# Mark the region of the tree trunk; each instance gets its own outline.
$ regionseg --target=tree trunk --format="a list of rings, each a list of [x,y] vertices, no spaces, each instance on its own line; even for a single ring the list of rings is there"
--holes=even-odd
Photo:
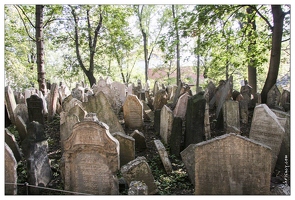
[[[42,5],[36,5],[35,9],[36,21],[36,37],[37,57],[37,67],[38,81],[39,89],[42,93],[44,96],[46,93],[46,83],[45,76],[44,57],[44,47],[43,28],[43,10],[44,6]]]
[[[178,28],[178,24],[175,20],[175,31],[177,43],[176,44],[176,52],[177,64],[176,62],[177,66],[176,67],[177,71],[176,80],[176,84],[178,85],[180,80],[181,80],[180,63],[180,42]],[[173,17],[174,21],[176,18],[176,13],[174,5],[172,5],[172,9]]]
[[[255,64],[255,58],[251,56],[250,60],[248,64],[248,82],[249,84],[252,88],[251,92],[253,96],[257,93],[257,72]],[[250,41],[250,43],[248,47],[248,52],[250,53],[253,48],[255,47],[256,43],[256,41],[251,38],[253,34],[256,30],[256,26],[255,17],[252,21],[251,18],[251,14],[253,13],[253,9],[250,7],[247,8],[248,18],[248,22],[251,28],[250,32],[249,30],[248,38]]]
[[[142,32],[144,47],[144,51],[145,67],[145,80],[147,83],[148,77],[149,64],[148,55],[148,50],[147,45],[148,41],[147,40],[147,36],[143,29],[142,28]]]
[[[266,103],[267,99],[267,94],[273,85],[276,83],[280,64],[281,50],[281,43],[283,31],[283,25],[285,14],[282,10],[281,5],[272,5],[271,8],[272,8],[273,20],[274,24],[272,32],[272,44],[270,60],[269,69],[265,83],[261,93],[261,99],[262,103]]]

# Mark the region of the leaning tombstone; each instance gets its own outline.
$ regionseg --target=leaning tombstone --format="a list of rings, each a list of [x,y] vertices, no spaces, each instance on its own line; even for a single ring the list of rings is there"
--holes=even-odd
[[[149,166],[145,157],[137,157],[135,160],[131,161],[127,164],[121,167],[121,171],[122,175],[126,181],[129,186],[132,181],[143,181],[148,187],[148,193],[149,195],[156,194],[158,191],[157,185],[156,184],[151,170]]]
[[[5,143],[9,146],[12,151],[17,162],[19,162],[20,161],[22,156],[21,157],[21,152],[17,142],[14,136],[9,130],[5,128]]]
[[[195,194],[198,195],[268,195],[270,191],[271,165],[271,148],[256,142],[248,138],[230,133],[232,134],[226,134],[204,142],[196,144],[192,144],[183,151],[181,155],[186,167],[190,173],[188,176],[194,179],[193,183],[195,187]]]
[[[44,120],[43,111],[43,100],[39,97],[36,95],[31,95],[29,99],[28,97],[26,100],[28,109],[29,123],[35,121],[39,122],[39,123],[44,125]]]
[[[249,138],[260,143],[270,147],[272,150],[271,169],[273,173],[277,161],[277,157],[279,154],[281,146],[285,133],[284,126],[282,126],[283,120],[285,120],[284,124],[286,123],[286,119],[280,119],[280,122],[274,112],[271,111],[266,104],[261,104],[257,106],[256,106],[254,110],[251,127],[249,135]]]
[[[13,153],[9,146],[5,143],[4,146],[5,144],[5,195],[17,195],[17,163]]]
[[[28,109],[26,105],[24,104],[17,104],[17,105],[14,111],[14,114],[15,122],[18,115],[21,116],[21,117],[26,124],[28,121]]]
[[[14,109],[15,109],[17,105],[15,99],[12,89],[11,90],[10,86],[6,86],[5,89],[5,102],[9,116],[10,119],[13,124],[15,124],[15,122]]]
[[[160,135],[162,139],[165,144],[170,144],[170,140],[172,128],[174,116],[173,117],[173,113],[170,109],[170,108],[165,105],[164,105],[161,110],[161,113],[160,118],[161,116],[160,123]]]
[[[53,83],[51,87],[50,94],[49,102],[48,107],[48,121],[51,121],[56,113],[57,109],[57,103],[59,95],[58,90],[58,85],[55,83]]]
[[[132,137],[127,135],[120,132],[118,132],[111,134],[119,141],[120,147],[120,164],[121,166],[126,164],[131,161],[135,159],[135,139]]]
[[[88,113],[93,112],[95,112],[99,120],[105,123],[109,126],[110,130],[111,133],[120,132],[125,133],[124,129],[123,128],[119,122],[118,118],[112,109],[112,108],[106,97],[103,92],[100,92],[94,96],[89,96],[88,101],[89,102],[84,102],[83,101],[82,106]]]
[[[123,112],[125,124],[128,128],[133,129],[142,129],[143,125],[143,105],[136,95],[128,95],[123,105]]]
[[[98,120],[95,113],[88,113],[83,122],[80,122],[74,125],[71,136],[65,141],[64,150],[65,148],[62,158],[62,172],[64,180],[65,190],[67,190],[82,193],[98,195],[113,195],[118,194],[118,181],[116,175],[120,165],[119,162],[119,142],[110,134],[108,125]]]
[[[148,188],[146,184],[144,182],[140,181],[131,181],[128,192],[128,195],[148,195]]]
[[[210,102],[212,98],[213,98],[215,93],[216,87],[212,81],[211,80],[208,84],[207,89],[208,89],[209,97],[209,102]]]
[[[157,150],[160,156],[160,158],[167,174],[170,174],[172,171],[172,166],[170,161],[166,150],[163,144],[160,140],[154,140],[154,143]]]
[[[223,114],[224,128],[227,134],[228,133],[233,133],[240,134],[240,121],[239,106],[239,102],[231,100],[226,100],[223,105]]]
[[[249,85],[248,85],[247,81],[245,81],[245,85],[241,86],[240,92],[243,97],[239,103],[240,105],[240,110],[241,122],[245,124],[249,123],[248,122],[249,110],[249,106],[251,99],[251,95],[252,87]]]
[[[188,101],[187,109],[186,114],[185,138],[184,146],[185,148],[189,145],[193,143],[196,143],[201,142],[205,140],[204,119],[205,115],[205,110],[206,100],[203,96],[202,92],[199,93],[189,98]]]
[[[278,88],[276,84],[274,84],[267,94],[267,101],[266,103],[269,108],[278,108],[279,106],[280,101],[281,97],[281,93]]]
[[[290,110],[290,91],[284,89],[282,93],[280,102],[280,106],[283,107],[286,112]]]
[[[187,92],[185,93],[179,97],[179,98],[177,102],[176,106],[173,111],[174,117],[180,117],[184,120],[185,118],[187,106],[188,98],[191,96],[187,93],[189,92]]]

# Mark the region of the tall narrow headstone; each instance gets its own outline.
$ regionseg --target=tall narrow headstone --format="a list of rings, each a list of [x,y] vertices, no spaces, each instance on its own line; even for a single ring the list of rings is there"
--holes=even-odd
[[[172,128],[173,122],[173,113],[170,109],[170,108],[165,105],[164,105],[161,111],[160,130],[160,135],[162,139],[165,144],[170,144],[170,140]]]
[[[239,106],[239,102],[231,100],[226,100],[223,105],[223,114],[224,128],[227,134],[228,133],[233,133],[240,134],[240,121]]]
[[[9,130],[5,128],[5,143],[9,146],[12,151],[17,162],[19,162],[21,159],[21,152],[17,142],[14,136]]]
[[[6,86],[5,89],[5,103],[8,111],[9,117],[12,123],[15,124],[15,121],[14,110],[16,107],[17,106],[16,103],[12,89],[11,90],[10,86]]]
[[[160,118],[161,114],[161,109],[158,109],[154,111],[154,128],[156,132],[156,133],[160,134],[160,124],[161,116]]]
[[[128,95],[123,105],[123,111],[125,124],[128,128],[133,129],[142,129],[143,125],[143,107],[142,103],[138,98],[136,95]]]
[[[170,139],[170,153],[178,157],[180,156],[180,153],[182,145],[182,132],[183,134],[182,127],[182,122],[183,122],[182,118],[178,117],[174,117],[172,127]]]
[[[204,125],[205,109],[206,101],[204,97],[203,98],[203,93],[198,93],[188,99],[188,102],[186,114],[186,119],[185,140],[184,146],[185,148],[189,145],[193,143],[198,143],[204,141],[205,139]]]
[[[260,143],[270,147],[272,150],[271,168],[273,173],[276,164],[277,158],[279,154],[285,131],[283,127],[279,121],[277,116],[270,110],[266,104],[261,104],[255,107],[250,131],[249,138]],[[281,121],[284,119],[280,120]]]
[[[179,98],[176,105],[175,109],[173,111],[174,117],[181,117],[184,121],[185,117],[187,108],[187,105],[188,99],[190,96],[187,91],[186,93],[185,93],[179,97]]]
[[[189,173],[189,176],[194,178],[195,194],[199,195],[267,195],[270,191],[271,165],[271,148],[244,137],[232,133],[230,134],[226,134],[204,142],[196,144],[192,144],[181,153],[182,158]]]
[[[37,121],[38,122],[44,125],[44,120],[43,111],[43,100],[39,97],[36,95],[31,95],[31,97],[26,99],[28,110],[29,122]]]
[[[48,106],[48,121],[51,121],[56,113],[57,109],[57,103],[59,95],[58,90],[58,85],[55,83],[53,83],[51,87],[50,94],[50,98]]]
[[[160,140],[154,140],[154,143],[157,150],[160,156],[160,158],[167,174],[170,174],[172,171],[172,166],[170,161],[166,150],[163,144]]]
[[[167,98],[168,96],[166,90],[162,89],[161,89],[159,90],[158,90],[154,97],[154,99],[153,106],[155,110],[160,109],[162,109],[163,106],[167,104],[168,98]]]
[[[241,87],[240,92],[243,97],[243,99],[241,99],[239,103],[240,105],[240,114],[242,123],[247,124],[248,122],[249,110],[249,106],[251,99],[251,95],[252,87],[250,85],[249,86],[245,80],[246,84]]]
[[[119,162],[119,142],[109,133],[109,129],[107,125],[100,121],[94,116],[92,114],[88,114],[85,119],[85,121],[77,123],[73,128],[73,132],[69,138],[65,142],[64,146],[65,150],[62,157],[63,161],[63,169],[65,189],[66,190],[89,194],[104,195],[111,195],[118,194],[118,181],[116,175],[120,165]]]
[[[210,81],[207,87],[209,95],[209,102],[210,102],[212,98],[213,98],[215,93],[216,87],[212,81]]]
[[[5,182],[5,195],[17,195],[17,163],[16,161],[13,153],[9,146],[5,143]]]
[[[132,137],[127,135],[120,132],[118,132],[111,134],[119,141],[120,147],[120,165],[122,166],[135,159],[135,139]]]

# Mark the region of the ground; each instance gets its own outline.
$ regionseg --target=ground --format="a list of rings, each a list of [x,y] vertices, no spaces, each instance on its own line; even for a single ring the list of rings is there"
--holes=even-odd
[[[145,156],[150,166],[157,185],[159,190],[158,195],[194,195],[194,187],[190,182],[184,165],[180,158],[173,155],[169,155],[173,170],[171,174],[166,173],[160,159],[154,144],[153,140],[161,138],[154,130],[153,125],[150,121],[145,121],[144,127],[141,131],[145,135],[147,147],[144,151],[136,152],[136,156]],[[50,123],[46,120],[45,126],[45,130],[48,141],[49,148],[48,151],[48,156],[50,160],[53,174],[52,179],[47,187],[55,190],[40,189],[39,194],[42,195],[70,195],[68,193],[60,191],[64,188],[60,172],[60,161],[61,157],[60,134],[59,130],[60,124],[59,116],[57,114]],[[22,160],[18,165],[17,171],[18,173],[18,183],[21,183],[18,187],[18,194],[26,194],[26,190],[24,186],[22,186],[27,180],[25,160]],[[216,122],[213,110],[210,114],[211,137],[213,138],[224,134],[224,131],[216,130]],[[241,136],[249,136],[253,112],[250,109],[249,116],[249,124],[241,124]],[[283,182],[283,173],[276,169],[276,170],[272,177],[271,188],[278,184]],[[17,140],[19,141],[18,135],[13,125],[9,125],[9,130],[15,135]],[[123,187],[120,187],[120,195],[127,195],[127,189]],[[126,134],[130,135],[133,131],[125,128],[123,123]],[[122,122],[122,112],[118,117]],[[166,146],[168,153],[169,147]],[[120,175],[118,172],[118,176],[120,179]]]

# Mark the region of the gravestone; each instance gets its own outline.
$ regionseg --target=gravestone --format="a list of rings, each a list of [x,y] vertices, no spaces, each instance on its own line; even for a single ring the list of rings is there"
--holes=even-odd
[[[208,84],[207,89],[208,89],[209,97],[209,103],[214,96],[215,94],[216,87],[212,81],[211,80]]]
[[[54,82],[51,86],[50,95],[48,106],[48,120],[49,122],[52,121],[52,120],[55,115],[57,111],[57,105],[59,96],[58,89],[58,85],[55,83]]]
[[[21,116],[18,115],[16,118],[16,128],[19,134],[21,142],[22,141],[27,137],[27,129],[26,124],[23,120]]]
[[[135,159],[135,139],[132,137],[127,135],[120,132],[118,132],[111,134],[119,141],[120,147],[120,164],[121,166],[126,164],[131,161]]]
[[[134,94],[133,93],[133,86],[131,83],[127,88],[127,96],[130,95]]]
[[[206,89],[204,94],[204,98],[206,99],[205,109],[204,118],[204,125],[205,139],[207,140],[211,139],[211,136],[210,121],[209,104],[210,100],[209,102],[209,91],[210,90]]]
[[[62,157],[62,169],[65,187],[65,190],[89,194],[102,195],[113,195],[118,194],[118,181],[116,175],[120,165],[119,162],[119,142],[110,134],[108,126],[104,123],[98,120],[95,115],[89,113],[85,118],[85,121],[75,124],[71,135],[65,142],[64,148],[65,150]]]
[[[16,107],[17,106],[14,96],[12,89],[11,90],[10,86],[6,86],[5,89],[5,105],[6,105],[9,116],[10,119],[13,124],[15,124],[15,121],[14,110]]]
[[[161,109],[162,109],[163,106],[167,104],[168,98],[168,96],[166,90],[162,89],[158,90],[154,97],[154,101],[153,104],[154,110]]]
[[[232,94],[233,82],[233,78],[231,75],[230,78],[225,82],[221,81],[220,84],[217,88],[216,95],[215,93],[216,103],[216,116],[215,114],[216,119],[218,119],[220,111],[221,111],[223,104],[225,101],[231,99]]]
[[[72,95],[67,96],[63,101],[62,104],[62,108],[64,112],[67,112],[76,105],[78,104],[79,105],[82,107],[83,107],[82,104],[83,106],[82,102],[77,99],[72,97]]]
[[[76,84],[76,87],[73,89],[71,95],[72,93],[73,98],[75,98],[82,102],[84,102],[84,89],[80,84]]]
[[[14,110],[14,117],[16,122],[16,119],[17,115],[21,116],[24,122],[27,123],[28,121],[28,109],[26,105],[24,104],[17,104],[16,108]]]
[[[130,135],[133,139],[134,137],[135,143],[135,148],[137,151],[141,151],[146,149],[147,148],[146,144],[146,140],[144,135],[143,133],[138,131],[139,130],[136,130]]]
[[[173,122],[173,113],[170,109],[170,108],[165,105],[164,105],[162,109],[161,108],[160,121],[160,134],[161,138],[165,144],[170,144],[170,140],[172,128]]]
[[[251,95],[252,87],[246,83],[248,82],[246,80],[245,82],[246,84],[241,87],[240,92],[243,97],[239,102],[240,106],[240,110],[241,122],[245,124],[249,123],[248,122],[249,110],[249,106],[251,99]]]
[[[153,89],[153,94],[154,98],[156,94],[160,89],[159,82],[157,81],[155,81]]]
[[[83,109],[81,105],[77,104],[75,105],[68,111],[68,115],[74,115],[78,116],[79,120],[79,121],[83,121],[85,117],[87,114],[87,112]]]
[[[278,88],[276,84],[274,84],[267,94],[267,101],[266,103],[269,108],[275,108],[279,106],[280,101],[281,97],[281,93]]]
[[[281,146],[285,132],[284,128],[279,121],[277,116],[270,110],[266,104],[261,104],[257,106],[256,106],[254,110],[251,127],[249,135],[249,138],[260,143],[270,147],[272,150],[271,169],[273,173],[276,164],[277,158],[279,154]]]
[[[280,111],[273,109],[272,110],[276,115],[277,117],[282,118],[284,119],[282,123],[282,125],[284,128],[285,132],[281,146],[279,156],[278,154],[277,165],[280,166],[283,170],[285,167],[286,158],[290,164],[291,163],[290,150],[290,144],[291,142],[290,137],[291,139],[290,132],[290,114],[285,112]],[[286,119],[285,126],[284,124],[285,118]]]
[[[185,137],[184,148],[193,143],[197,143],[201,142],[205,140],[204,120],[205,114],[205,110],[206,100],[203,96],[202,92],[199,93],[189,98],[187,107],[186,116]]]
[[[16,160],[16,162],[19,162],[20,161],[22,156],[21,157],[21,152],[17,142],[14,136],[9,130],[5,128],[5,142],[10,148],[11,149]]]
[[[5,185],[5,195],[17,195],[17,163],[13,153],[9,146],[5,143],[4,142],[5,148],[5,183],[8,183],[6,184]]]
[[[80,122],[79,117],[77,115],[73,114],[71,115],[66,113],[63,120],[63,123],[60,124],[60,133],[61,149],[63,153],[64,149],[65,142],[70,136],[72,134],[73,126],[79,122]]]
[[[172,107],[175,107],[178,99],[181,93],[182,87],[183,89],[184,83],[180,80],[179,80],[177,88],[175,92],[175,95],[174,95]]]
[[[280,104],[281,108],[282,106],[286,112],[290,110],[290,91],[287,90],[283,90],[281,97]]]
[[[145,101],[141,100],[143,106],[144,116],[144,121],[151,121],[153,124],[154,120],[154,114],[150,107],[149,107]]]
[[[240,121],[239,106],[239,102],[231,100],[226,100],[223,105],[223,114],[224,128],[227,134],[228,133],[233,133],[240,134]]]
[[[171,98],[173,95],[173,86],[172,85],[168,85],[167,88],[167,97],[168,101],[172,99]]]
[[[82,106],[88,113],[93,112],[95,112],[99,120],[105,123],[109,126],[111,134],[112,133],[119,132],[126,133],[119,122],[118,117],[117,117],[112,109],[110,104],[105,96],[103,92],[99,92],[97,95],[93,96],[89,96],[88,101],[89,102],[84,102],[83,101]]]
[[[176,106],[173,111],[174,117],[179,117],[183,119],[184,120],[185,118],[187,105],[188,99],[191,96],[187,93],[189,92],[187,92],[185,93],[179,97],[179,98],[177,102]]]
[[[170,174],[172,171],[172,166],[170,161],[166,150],[163,144],[160,140],[154,140],[154,143],[156,148],[158,152],[163,165],[167,174]]]
[[[136,95],[128,95],[123,105],[123,111],[124,119],[126,127],[130,128],[131,129],[142,129],[143,125],[143,107],[142,103],[138,98]]]
[[[170,153],[178,157],[180,156],[180,152],[182,139],[182,119],[179,117],[174,117],[173,121],[171,134],[170,139]]]
[[[119,94],[119,98],[118,98],[120,102],[121,107],[125,101],[126,97],[127,90],[126,85],[125,85],[122,83],[115,81],[111,83],[113,90],[115,90],[115,92]]]
[[[129,184],[128,195],[148,195],[148,188],[146,184],[144,182],[140,181],[131,181],[130,186]]]
[[[43,100],[41,98],[34,94],[35,95],[31,95],[30,98],[28,98],[26,99],[28,111],[29,121],[27,122],[32,122],[34,121],[39,122],[39,123],[44,125],[44,120],[43,111]]]
[[[220,136],[213,139],[196,144],[192,144],[180,153],[189,174],[189,177],[194,179],[195,193],[197,195],[268,195],[270,191],[271,163],[271,148],[244,137],[232,133]]]
[[[137,158],[125,165],[121,167],[121,171],[122,175],[126,181],[129,186],[132,181],[143,181],[148,187],[148,193],[149,195],[156,194],[158,191],[157,185],[155,183],[154,177],[145,157],[137,157]]]

